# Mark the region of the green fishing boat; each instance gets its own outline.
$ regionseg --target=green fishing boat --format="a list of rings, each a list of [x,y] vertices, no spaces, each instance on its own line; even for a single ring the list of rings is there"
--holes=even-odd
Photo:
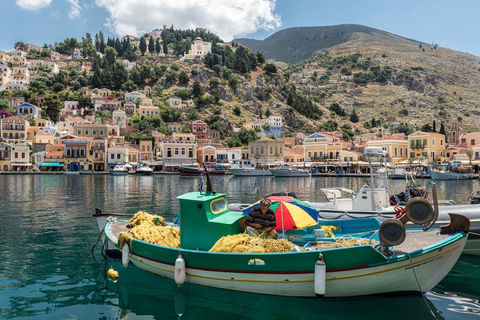
[[[104,230],[107,240],[121,251],[126,265],[130,262],[138,268],[163,277],[174,279],[180,285],[186,282],[211,287],[262,294],[303,297],[323,296],[328,297],[346,297],[381,294],[428,292],[446,276],[458,259],[465,245],[469,224],[468,219],[454,214],[451,225],[440,230],[405,230],[406,218],[386,220],[372,227],[371,223],[363,223],[357,218],[354,222],[342,221],[321,221],[322,225],[335,223],[338,228],[337,235],[355,233],[356,237],[367,239],[367,244],[336,248],[333,241],[326,238],[311,238],[300,251],[297,246],[291,252],[261,253],[209,252],[221,237],[245,233],[245,215],[229,210],[226,194],[214,192],[207,176],[207,189],[203,192],[191,192],[178,197],[180,204],[180,240],[179,247],[163,246],[131,238],[122,245],[120,234],[128,230],[129,220],[118,220],[107,223]],[[420,209],[411,205],[412,210]]]

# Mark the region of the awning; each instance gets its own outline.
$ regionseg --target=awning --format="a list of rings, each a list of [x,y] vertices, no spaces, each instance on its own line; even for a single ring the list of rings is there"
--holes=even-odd
[[[52,162],[45,162],[41,164],[41,166],[50,167],[63,167],[64,165],[64,163]]]
[[[32,164],[28,163],[12,163],[12,166],[32,166]]]

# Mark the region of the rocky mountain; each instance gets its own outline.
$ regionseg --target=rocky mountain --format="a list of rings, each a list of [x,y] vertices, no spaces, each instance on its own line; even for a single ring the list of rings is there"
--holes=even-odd
[[[385,122],[405,122],[419,126],[444,122],[448,127],[451,117],[458,117],[464,129],[469,131],[478,130],[478,120],[480,113],[478,98],[480,87],[480,57],[446,48],[409,39],[383,31],[359,25],[346,24],[336,26],[291,28],[280,31],[263,40],[238,39],[234,40],[255,52],[262,52],[266,59],[284,67],[297,89],[306,90],[322,106],[328,109],[333,104],[339,104],[349,115],[355,110],[362,122],[373,117],[380,118]]]

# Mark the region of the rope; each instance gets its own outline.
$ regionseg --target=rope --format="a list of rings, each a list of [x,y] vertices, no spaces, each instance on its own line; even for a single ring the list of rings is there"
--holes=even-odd
[[[480,236],[480,233],[478,233],[470,231],[467,233],[472,234],[478,236]]]
[[[344,216],[350,217],[351,218],[356,219],[360,218],[360,217],[349,214],[346,210],[345,212],[339,214],[338,216],[334,217],[322,216],[322,215],[319,211],[318,215],[320,219],[321,218],[327,220],[335,220],[340,218]],[[375,212],[377,213],[369,214],[362,214],[361,218],[378,217],[382,217],[384,214],[380,212]],[[389,215],[385,215],[387,218],[388,216]]]
[[[414,268],[412,259],[409,253],[407,251],[406,255],[407,254],[410,260],[412,268],[413,273],[415,277],[415,279],[421,294],[427,307],[434,318],[438,320],[438,319],[428,303],[428,302],[419,283],[416,273]]]

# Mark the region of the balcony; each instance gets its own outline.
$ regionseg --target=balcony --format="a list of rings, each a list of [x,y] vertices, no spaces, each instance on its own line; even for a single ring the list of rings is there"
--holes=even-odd
[[[105,144],[98,144],[93,146],[93,150],[105,150]]]
[[[421,145],[418,145],[410,146],[410,149],[415,150],[424,150],[422,149],[426,148],[427,145],[425,144]]]

